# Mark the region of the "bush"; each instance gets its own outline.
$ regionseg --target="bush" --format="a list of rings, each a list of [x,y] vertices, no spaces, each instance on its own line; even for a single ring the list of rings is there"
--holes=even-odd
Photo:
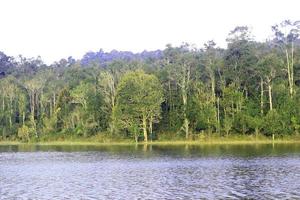
[[[30,129],[25,125],[21,126],[23,127],[18,128],[18,137],[23,141],[29,142],[30,140]]]

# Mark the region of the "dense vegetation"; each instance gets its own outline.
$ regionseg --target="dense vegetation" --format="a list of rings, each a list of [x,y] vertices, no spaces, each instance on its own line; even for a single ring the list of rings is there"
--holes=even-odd
[[[9,140],[35,141],[47,138],[72,138],[98,136],[118,139],[147,140],[167,138],[191,139],[206,135],[217,135],[224,137],[234,134],[263,135],[268,136],[297,135],[300,128],[300,43],[299,36],[300,22],[285,21],[272,27],[275,36],[265,42],[258,42],[253,39],[247,26],[237,27],[229,33],[227,40],[228,44],[226,49],[217,48],[213,41],[207,42],[201,50],[187,44],[177,47],[168,46],[162,51],[145,52],[138,54],[114,51],[107,53],[101,51],[88,53],[80,60],[76,60],[71,57],[59,61],[49,66],[44,64],[40,58],[9,57],[2,52],[0,55],[0,131],[2,140]]]

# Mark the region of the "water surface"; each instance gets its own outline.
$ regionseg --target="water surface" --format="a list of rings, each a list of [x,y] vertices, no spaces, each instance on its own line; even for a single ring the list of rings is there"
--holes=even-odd
[[[274,145],[205,145],[201,146],[191,145],[165,146],[154,145],[142,146],[54,146],[18,145],[0,146],[0,199],[106,199],[197,199],[201,198],[210,199],[300,199],[300,144],[276,144]]]

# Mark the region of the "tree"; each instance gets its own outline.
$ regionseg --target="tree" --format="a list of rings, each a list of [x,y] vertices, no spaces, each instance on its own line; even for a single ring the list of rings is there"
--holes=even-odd
[[[190,122],[189,122],[187,110],[188,107],[189,95],[191,83],[193,76],[193,72],[195,72],[196,66],[195,52],[191,52],[189,51],[190,47],[188,44],[184,44],[179,48],[173,48],[170,46],[166,49],[167,59],[166,64],[169,69],[169,76],[176,84],[179,87],[182,100],[182,104],[183,110],[182,109],[183,117],[183,122],[182,129],[184,130],[186,139],[188,139],[190,130],[189,129]]]
[[[67,136],[88,137],[98,134],[99,138],[110,137],[114,139],[120,137],[128,138],[134,135],[136,142],[143,133],[145,141],[152,139],[156,132],[165,133],[159,137],[183,137],[193,139],[194,134],[203,133],[225,135],[232,133],[241,134],[263,134],[267,136],[274,134],[297,134],[300,130],[300,36],[300,21],[285,21],[273,27],[274,37],[264,42],[255,41],[248,26],[238,26],[229,33],[227,40],[227,48],[218,48],[214,41],[209,41],[200,49],[185,43],[177,47],[168,46],[162,51],[136,53],[115,51],[107,52],[89,52],[81,59],[75,60],[71,57],[46,66],[40,58],[26,58],[22,56],[12,57],[0,51],[0,130],[2,138],[13,139],[19,134],[21,140],[27,141],[34,136],[36,141],[45,139],[49,136],[57,136],[63,138]]]
[[[26,89],[28,93],[30,100],[30,118],[33,130],[34,130],[36,138],[37,137],[38,137],[37,127],[36,124],[36,120],[38,111],[37,109],[39,105],[39,101],[41,92],[45,84],[46,80],[41,76],[35,76],[34,78],[27,80],[24,82],[24,86]]]
[[[273,109],[274,110],[270,110],[265,117],[264,130],[267,131],[267,135],[269,135],[271,134],[274,139],[275,134],[276,135],[280,135],[279,134],[283,133],[284,130],[282,128],[282,122],[279,113],[278,114],[277,110]]]
[[[158,79],[153,75],[149,75],[140,70],[136,71],[127,73],[123,76],[117,89],[117,111],[119,119],[123,122],[123,127],[132,129],[136,129],[137,124],[142,128],[144,136],[144,141],[147,142],[148,140],[148,124],[150,125],[150,129],[152,129],[152,123],[155,122],[154,119],[158,120],[160,115],[160,107],[163,100],[163,95],[161,85]]]
[[[16,69],[12,69],[14,68],[13,61],[13,57],[8,56],[2,52],[0,50],[0,73],[1,73],[0,77],[2,76],[6,76],[4,75],[9,74],[15,70]]]
[[[263,118],[259,115],[255,115],[257,116],[247,116],[247,123],[249,126],[251,128],[255,130],[255,134],[256,138],[257,138],[260,132],[263,127]]]
[[[91,128],[97,126],[95,123],[96,120],[94,110],[97,110],[97,107],[101,107],[101,101],[99,106],[97,99],[101,100],[102,100],[101,96],[98,96],[96,89],[94,85],[90,83],[81,82],[79,85],[70,91],[70,96],[72,99],[72,103],[76,105],[81,105],[75,107],[72,113],[72,117],[76,118],[78,123],[77,124],[82,126],[84,129],[83,133],[86,138],[87,134],[87,131]],[[75,124],[73,119],[71,119],[73,125],[74,124]],[[95,99],[94,97],[96,96],[99,98]],[[92,107],[94,109],[88,109]],[[93,106],[96,104],[97,104],[97,106]],[[94,115],[91,114],[93,113]]]
[[[14,101],[16,100],[17,94],[16,95],[17,87],[15,82],[15,78],[12,76],[8,76],[0,80],[0,88],[2,99],[2,106],[1,117],[3,122],[2,123],[4,126],[2,130],[2,134],[5,138],[7,134],[7,129],[9,130],[8,133],[11,134],[13,130],[13,119],[15,114],[14,109]]]
[[[238,41],[249,41],[253,40],[253,36],[249,27],[247,26],[236,26],[233,30],[232,29],[228,35],[227,42],[232,43]]]
[[[236,27],[233,31],[231,31],[227,39],[228,43],[228,46],[225,52],[224,61],[225,68],[224,71],[226,79],[225,80],[227,85],[234,82],[237,87],[237,89],[244,92],[248,92],[247,83],[251,79],[252,70],[253,66],[257,63],[257,58],[255,52],[256,44],[253,40],[249,28],[245,26],[240,27]]]
[[[104,71],[100,73],[99,78],[99,85],[102,93],[104,97],[104,101],[106,105],[106,114],[109,115],[110,119],[109,126],[110,130],[108,131],[112,134],[116,132],[116,126],[115,121],[116,121],[113,116],[113,111],[115,107],[116,99],[116,95],[117,81],[118,83],[117,77],[112,74],[112,73],[105,71]]]
[[[217,87],[217,83],[216,74],[219,74],[219,85],[224,88],[224,80],[220,80],[222,79],[221,73],[222,59],[222,52],[214,46],[216,46],[216,45],[214,41],[209,41],[203,46],[205,46],[202,63],[203,61],[205,69],[206,70],[204,70],[207,74],[209,78],[210,84],[211,93],[210,98],[207,100],[213,102],[210,102],[211,111],[212,111],[215,117],[215,119],[209,121],[216,121],[217,123],[217,131],[220,132],[220,121],[219,112],[220,114],[219,105],[219,97],[215,97],[217,96],[216,91]],[[209,82],[206,80],[204,80],[204,82]]]
[[[55,113],[56,122],[55,125],[55,130],[59,132],[67,129],[66,124],[67,124],[66,121],[67,116],[69,116],[73,109],[72,108],[72,103],[71,105],[72,99],[72,98],[70,94],[70,90],[68,87],[64,87],[59,93],[57,102],[54,113]]]
[[[219,127],[218,126],[218,119],[216,115],[217,113],[215,104],[215,100],[212,96],[211,92],[209,91],[210,89],[205,88],[204,84],[203,84],[199,82],[195,85],[194,86],[194,90],[191,103],[189,103],[189,107],[188,112],[190,117],[189,118],[194,120],[195,126],[195,128],[199,130],[203,129],[207,129],[209,134],[210,135],[215,128],[216,131]],[[190,116],[193,115],[195,116]]]
[[[295,92],[294,71],[295,55],[294,57],[295,47],[295,43],[299,37],[300,33],[300,21],[297,21],[293,22],[290,20],[285,20],[279,24],[272,26],[272,30],[274,33],[274,38],[273,40],[276,45],[280,47],[280,49],[284,52],[285,56],[285,62],[287,75],[288,79],[289,91],[290,96],[293,97]]]
[[[226,135],[228,135],[233,126],[233,122],[237,119],[237,115],[242,115],[241,113],[243,108],[245,99],[244,98],[243,93],[238,91],[236,86],[235,83],[232,83],[223,89],[222,93],[221,106],[223,109],[223,127],[226,133]]]
[[[269,110],[272,110],[273,108],[273,98],[272,96],[273,82],[276,77],[276,74],[280,74],[281,71],[280,70],[281,61],[274,53],[270,52],[266,54],[261,59],[259,62],[260,69],[260,73],[265,81],[264,81],[267,86],[269,103]]]

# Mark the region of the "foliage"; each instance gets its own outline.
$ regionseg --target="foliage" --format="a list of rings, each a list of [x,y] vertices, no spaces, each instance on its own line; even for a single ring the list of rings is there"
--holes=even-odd
[[[147,142],[147,131],[148,127],[147,124],[149,124],[150,133],[152,132],[151,127],[154,122],[158,122],[160,116],[161,110],[160,106],[163,100],[162,89],[158,79],[155,76],[146,74],[142,71],[138,70],[139,71],[130,72],[124,75],[119,84],[117,91],[117,102],[116,113],[118,113],[117,118],[120,120],[123,127],[126,128],[135,135],[136,141],[138,136],[137,133],[141,127],[144,131],[144,138]]]
[[[22,127],[18,129],[18,137],[23,141],[28,141],[26,142],[30,141],[30,129],[25,125],[22,126]]]
[[[81,60],[76,60],[71,57],[62,60],[46,66],[40,58],[10,57],[0,51],[0,132],[2,140],[18,138],[25,142],[52,139],[62,140],[69,138],[84,138],[88,140],[94,138],[116,140],[133,138],[137,141],[152,139],[192,139],[220,136],[239,137],[269,137],[273,135],[287,137],[298,134],[300,130],[300,32],[299,21],[286,21],[272,27],[274,37],[264,42],[256,42],[252,36],[251,31],[247,26],[238,26],[230,32],[227,39],[228,45],[226,49],[218,48],[214,41],[208,41],[201,50],[185,43],[178,47],[167,46],[164,50],[138,53],[114,51],[108,52],[88,52]]]

